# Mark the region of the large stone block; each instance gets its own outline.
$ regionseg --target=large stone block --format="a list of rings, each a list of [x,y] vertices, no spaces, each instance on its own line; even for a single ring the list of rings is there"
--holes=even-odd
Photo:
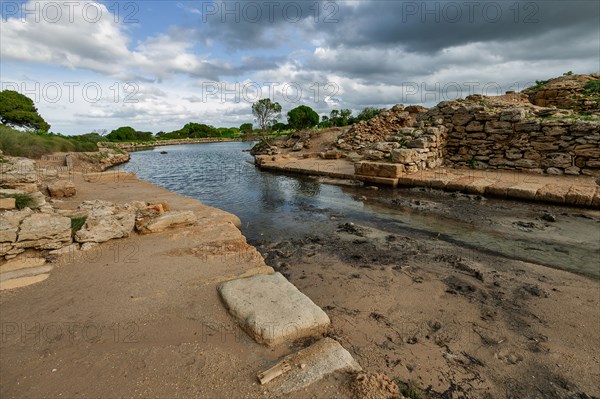
[[[420,153],[414,149],[397,149],[392,151],[392,161],[398,163],[405,164],[410,163],[414,163],[420,160]]]
[[[251,337],[260,343],[272,346],[306,337],[322,335],[330,324],[328,315],[279,273],[269,275],[260,275],[242,279],[225,282],[217,288],[226,306],[231,314]]]
[[[396,163],[387,163],[365,162],[360,162],[355,164],[355,175],[369,176],[391,178],[395,178],[401,176],[404,172],[404,165]]]
[[[21,248],[52,249],[57,249],[71,243],[71,219],[67,217],[41,213],[36,213],[24,219],[20,225],[18,233],[17,246]]]

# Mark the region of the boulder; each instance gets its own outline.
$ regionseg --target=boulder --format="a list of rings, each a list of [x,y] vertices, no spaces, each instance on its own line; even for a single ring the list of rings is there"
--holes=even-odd
[[[138,231],[143,234],[154,233],[162,231],[172,227],[190,225],[197,223],[197,216],[191,211],[168,211],[156,217],[149,217],[141,216],[136,218],[135,226]]]
[[[59,198],[64,197],[70,197],[76,195],[76,190],[75,186],[73,182],[68,180],[60,180],[48,185],[48,191],[51,197]]]
[[[103,211],[98,213],[89,215],[84,225],[75,235],[75,240],[80,243],[92,242],[96,243],[100,243],[115,239],[127,237],[131,234],[135,226],[135,213],[131,211],[126,211],[107,214]]]
[[[37,176],[35,168],[35,162],[29,159],[17,159],[10,163],[4,163],[0,164],[0,183],[35,183],[37,180]]]
[[[16,246],[20,248],[51,249],[59,249],[66,245],[71,243],[71,219],[67,217],[41,213],[37,213],[29,216],[22,221],[19,228]]]

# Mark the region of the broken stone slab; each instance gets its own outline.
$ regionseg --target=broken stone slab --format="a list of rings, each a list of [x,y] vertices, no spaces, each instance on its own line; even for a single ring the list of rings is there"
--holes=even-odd
[[[272,384],[270,391],[279,396],[288,394],[305,388],[331,374],[337,372],[356,372],[362,370],[361,366],[354,360],[351,354],[336,341],[330,338],[324,338],[309,347],[287,356],[283,360],[290,365],[291,370],[274,379],[270,384]]]
[[[120,214],[108,215],[89,217],[82,228],[75,235],[75,240],[80,243],[91,242],[101,243],[113,239],[124,238],[129,236],[133,230],[135,225],[135,213],[122,213]]]
[[[195,224],[197,221],[196,215],[191,211],[170,211],[164,213],[161,215],[154,218],[138,218],[135,225],[137,230],[144,234],[160,232],[169,228],[179,226],[183,226]]]
[[[49,273],[54,267],[50,265],[43,265],[45,266],[33,267],[29,267],[16,270],[8,271],[0,273],[0,282],[2,282],[10,280],[24,277],[35,276],[42,274]]]
[[[231,315],[235,318],[241,326],[256,342],[272,346],[306,337],[322,335],[330,324],[330,320],[326,313],[301,292],[283,276],[279,272],[269,275],[261,275],[225,282],[218,287],[218,291]]]
[[[4,273],[27,268],[33,268],[43,266],[46,264],[46,259],[42,258],[30,257],[23,258],[19,258],[11,260],[1,265],[0,266],[0,273]]]
[[[513,198],[523,199],[528,200],[534,200],[539,189],[543,188],[547,184],[541,183],[534,183],[522,182],[507,188],[507,196]]]
[[[0,281],[0,291],[8,290],[13,289],[19,288],[27,286],[41,282],[47,279],[51,275],[47,274],[39,274],[35,276],[30,276],[13,279],[5,281]]]
[[[48,185],[48,191],[51,197],[58,198],[75,196],[76,192],[75,184],[71,181],[67,180],[60,180]]]
[[[565,198],[565,202],[570,205],[589,206],[592,204],[594,196],[596,192],[596,187],[590,186],[581,186],[573,185],[570,189]]]
[[[58,249],[72,242],[71,235],[71,219],[62,216],[40,213],[31,215],[23,220],[20,225],[16,246],[20,248],[53,249]]]

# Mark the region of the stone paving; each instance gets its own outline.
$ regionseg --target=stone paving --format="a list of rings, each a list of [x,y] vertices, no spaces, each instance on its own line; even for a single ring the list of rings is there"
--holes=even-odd
[[[389,163],[361,162],[356,164],[346,160],[326,160],[314,158],[297,158],[282,156],[261,156],[257,163],[261,169],[284,172],[326,176],[335,178],[360,180],[366,183],[395,187],[426,187],[449,191],[459,191],[464,193],[529,201],[535,201],[600,209],[600,188],[593,177],[585,176],[555,176],[527,173],[515,171],[443,168],[420,171],[416,173],[400,173],[395,177],[389,177]]]

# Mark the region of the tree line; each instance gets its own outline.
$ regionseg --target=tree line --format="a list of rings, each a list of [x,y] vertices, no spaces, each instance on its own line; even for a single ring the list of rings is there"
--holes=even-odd
[[[380,113],[382,109],[368,107],[364,109],[356,116],[352,116],[352,111],[348,109],[332,110],[329,115],[320,115],[309,106],[301,105],[287,112],[287,123],[280,122],[282,108],[280,104],[265,97],[252,105],[252,112],[261,135],[267,132],[280,132],[318,127],[323,128],[347,126],[360,121],[369,119]],[[148,131],[139,131],[129,126],[123,126],[113,130],[109,133],[105,130],[98,130],[78,136],[71,136],[75,140],[94,143],[101,141],[126,142],[192,138],[238,138],[255,134],[254,125],[250,123],[244,123],[238,127],[226,128],[219,128],[206,124],[191,122],[186,124],[180,129],[169,132],[161,131],[155,134]],[[23,128],[41,135],[54,135],[70,137],[48,132],[51,126],[39,114],[37,109],[31,99],[15,91],[5,90],[0,92],[0,121],[3,125]]]

